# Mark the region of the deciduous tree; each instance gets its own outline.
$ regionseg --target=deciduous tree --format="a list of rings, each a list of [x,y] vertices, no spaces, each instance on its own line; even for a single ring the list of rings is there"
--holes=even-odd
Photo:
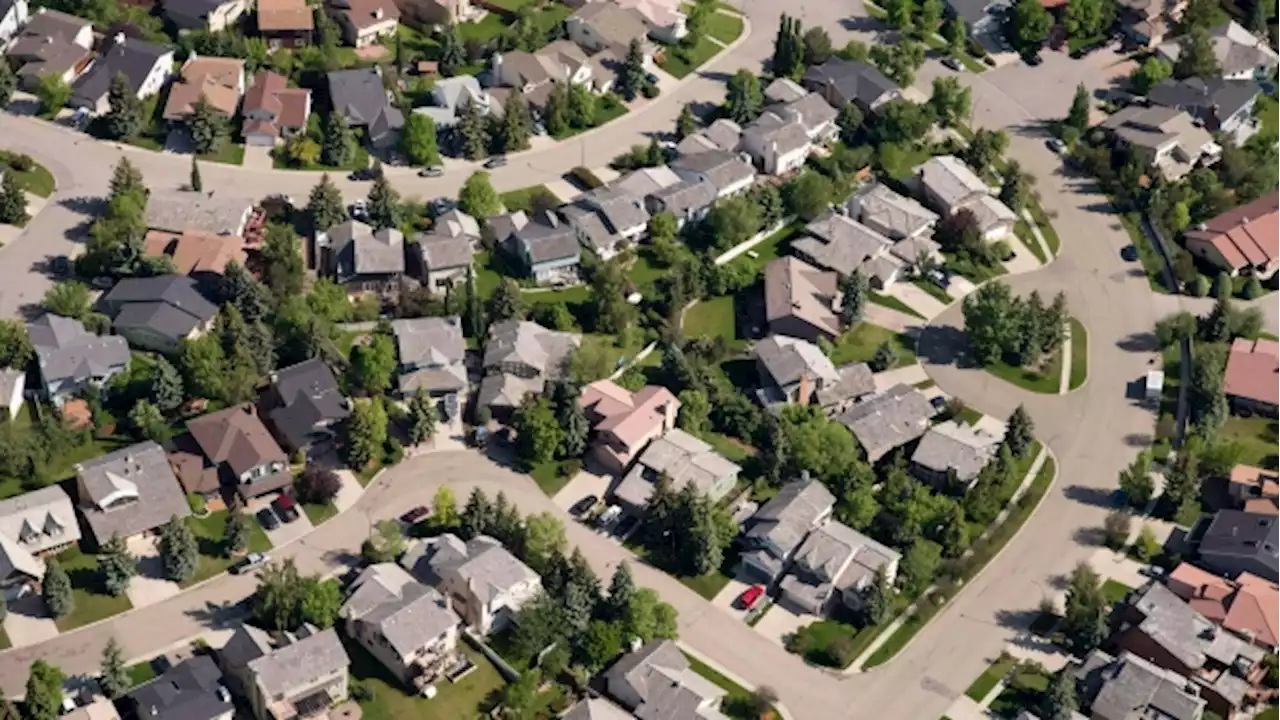
[[[1006,32],[1015,48],[1021,53],[1036,53],[1047,39],[1054,22],[1053,17],[1038,0],[1018,0],[1008,15]]]
[[[57,283],[46,291],[44,298],[44,306],[51,313],[65,317],[81,319],[89,312],[92,299],[88,286],[78,281],[68,280]]]
[[[406,114],[405,123],[399,139],[399,149],[409,163],[416,165],[431,166],[440,163],[436,126],[434,122],[427,114],[410,112]]]
[[[962,123],[968,119],[971,111],[971,91],[968,87],[962,86],[957,78],[952,76],[934,78],[932,86],[932,92],[929,102],[939,122],[946,127],[952,127]]]
[[[814,26],[805,31],[803,38],[804,64],[808,66],[819,65],[828,61],[832,56],[834,51],[831,39],[826,30],[820,26]]]
[[[375,333],[367,343],[355,346],[351,352],[350,377],[354,386],[371,395],[381,394],[390,388],[393,374],[397,364],[394,340],[384,334]]]
[[[1101,579],[1087,563],[1079,563],[1071,574],[1066,595],[1064,616],[1061,627],[1073,652],[1082,655],[1096,648],[1105,636],[1108,604],[1102,589]]]
[[[532,394],[526,396],[513,415],[512,424],[517,433],[517,452],[526,463],[533,465],[548,462],[554,458],[564,439],[564,430],[560,425],[551,404],[544,398]]]
[[[489,173],[482,171],[477,171],[467,178],[459,192],[459,210],[478,219],[483,219],[499,214],[502,209],[502,201],[491,182]]]
[[[1220,68],[1209,31],[1204,27],[1193,26],[1190,31],[1179,40],[1180,51],[1173,67],[1173,75],[1178,78],[1199,77],[1215,77],[1220,74]]]
[[[789,211],[805,223],[810,222],[829,209],[835,189],[826,175],[812,171],[801,173],[786,184],[783,191],[785,205]]]
[[[65,674],[56,666],[50,664],[38,657],[31,665],[23,705],[24,711],[24,720],[57,720],[61,712],[64,693]]]
[[[388,418],[380,397],[354,403],[353,412],[347,423],[347,454],[348,462],[357,469],[365,468],[379,453],[386,441],[388,429]]]

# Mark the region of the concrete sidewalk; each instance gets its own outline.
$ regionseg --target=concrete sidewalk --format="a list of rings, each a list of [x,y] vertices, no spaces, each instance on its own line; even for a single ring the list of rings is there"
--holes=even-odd
[[[1070,323],[1066,323],[1062,344],[1062,359],[1058,395],[1066,395],[1070,390],[1070,382],[1072,361],[1072,327]]]
[[[926,324],[924,320],[875,303],[868,302],[865,307],[864,314],[864,321],[901,333],[909,331],[917,331]]]
[[[945,311],[948,306],[939,301],[927,292],[909,281],[898,281],[889,287],[887,294],[901,301],[926,318],[933,318]]]

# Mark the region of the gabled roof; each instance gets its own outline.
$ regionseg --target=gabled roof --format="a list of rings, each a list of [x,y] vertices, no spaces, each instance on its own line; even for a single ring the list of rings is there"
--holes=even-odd
[[[641,703],[630,710],[641,720],[691,720],[721,717],[720,713],[714,709],[726,692],[697,673],[673,641],[667,640],[656,640],[624,656],[605,673],[609,688],[629,688],[627,695],[638,697]],[[612,694],[619,694],[617,690],[611,690]]]
[[[260,32],[310,31],[314,29],[314,19],[313,12],[304,0],[257,0],[257,24]]]
[[[530,262],[534,265],[580,258],[580,246],[575,230],[554,212],[548,211],[518,224],[511,237],[512,241],[519,244],[527,254]],[[517,214],[523,216],[523,211]]]
[[[802,83],[807,87],[832,87],[845,102],[856,101],[868,108],[880,102],[887,96],[901,92],[901,88],[878,69],[869,64],[837,58],[833,58],[822,64],[810,67],[803,76]]]
[[[205,19],[221,6],[228,4],[234,0],[163,0],[163,8],[166,13],[175,13],[186,17],[198,19]]]
[[[306,447],[310,435],[319,424],[339,421],[349,416],[351,411],[350,403],[342,394],[332,371],[325,362],[316,357],[276,371],[271,377],[281,404],[267,412],[272,423],[288,444],[295,448]]]
[[[30,18],[9,47],[6,54],[22,63],[17,74],[30,78],[36,78],[45,73],[62,74],[78,66],[92,55],[89,48],[73,42],[77,35],[92,24],[88,21],[68,14],[40,7]]]
[[[1280,192],[1275,191],[1254,201],[1219,215],[1184,232],[1184,239],[1190,242],[1204,242],[1212,245],[1233,269],[1242,269],[1249,266],[1264,266],[1275,263],[1280,255]]]
[[[962,161],[953,155],[933,157],[920,166],[918,173],[921,183],[949,209],[965,203],[975,195],[989,194],[990,190],[986,183]]]
[[[1184,110],[1204,123],[1212,130],[1217,129],[1222,121],[1232,116],[1253,102],[1263,91],[1262,86],[1253,79],[1241,80],[1226,80],[1219,78],[1204,79],[1193,77],[1182,80],[1167,79],[1149,90],[1147,97],[1152,104]]]
[[[45,565],[37,556],[42,552],[80,541],[81,535],[71,499],[59,485],[53,485],[0,501],[0,578],[8,578],[15,570],[37,580],[43,578]]]
[[[724,151],[711,151],[703,153],[680,157],[671,165],[677,171],[681,169],[705,177],[721,192],[743,181],[755,178],[755,168],[735,153]]]
[[[177,275],[166,275],[144,278],[126,278],[119,281],[103,298],[104,305],[114,311],[113,325],[118,328],[146,328],[152,332],[176,340],[183,338],[216,315],[219,310],[197,290],[196,281],[190,277]]]
[[[152,189],[147,202],[145,222],[148,228],[180,233],[189,230],[194,230],[219,235],[236,235],[241,233],[255,201],[245,196],[219,192],[214,195],[166,190]]]
[[[112,81],[117,74],[125,76],[129,90],[135,94],[140,91],[144,82],[153,68],[162,62],[171,62],[173,53],[171,49],[136,39],[119,35],[101,53],[89,70],[72,85],[72,100],[94,105],[107,94]]]
[[[886,281],[901,267],[901,262],[889,255],[893,243],[874,229],[854,220],[839,212],[831,211],[806,225],[808,236],[798,239],[792,243],[793,250],[819,267],[832,270],[845,277],[859,271],[864,275]]]
[[[859,402],[837,419],[848,427],[863,448],[869,460],[874,462],[893,449],[922,436],[929,427],[929,421],[936,413],[929,401],[918,389],[906,385],[898,384],[883,392]]]
[[[330,10],[341,18],[358,32],[370,27],[391,21],[398,21],[401,15],[398,6],[391,0],[327,0],[327,4]]]
[[[391,102],[384,87],[381,74],[377,67],[328,72],[327,77],[330,99],[335,110],[341,113],[352,127],[368,127],[371,133],[378,135],[401,128],[404,123],[403,114]]]
[[[571,16],[570,21],[580,21],[590,26],[593,33],[612,45],[616,52],[626,52],[632,40],[645,41],[649,29],[646,18],[637,9],[625,7],[613,2],[589,2]]]
[[[330,628],[303,637],[249,662],[248,667],[263,697],[270,698],[287,697],[304,690],[318,678],[345,671],[350,662],[343,646],[335,630]]]
[[[786,103],[798,100],[806,96],[808,92],[796,82],[788,78],[776,78],[764,90],[764,98],[771,103]]]
[[[981,471],[995,456],[1001,439],[979,429],[953,421],[946,421],[933,426],[924,434],[911,458],[913,463],[938,473],[953,471],[958,482],[967,483],[976,478]]]
[[[803,543],[807,534],[823,515],[827,514],[834,506],[835,498],[821,482],[813,479],[800,479],[785,484],[775,496],[758,509],[748,521],[749,527],[745,534],[749,538],[766,539],[786,556]]]
[[[1184,561],[1167,576],[1169,590],[1187,602],[1192,609],[1227,629],[1253,639],[1259,645],[1275,648],[1280,641],[1280,588],[1276,583],[1248,573],[1242,573],[1234,582]]]
[[[144,238],[144,250],[148,256],[167,256],[171,258],[177,271],[184,274],[209,273],[222,275],[228,263],[234,261],[243,266],[247,258],[244,238],[237,235],[221,235],[191,230],[179,233],[157,230],[149,230]]]
[[[938,215],[912,198],[899,194],[882,183],[877,182],[861,189],[850,199],[847,206],[851,215],[863,223],[874,224],[885,229],[893,240],[916,235],[939,220]]]
[[[798,382],[806,376],[816,385],[818,380],[825,384],[836,384],[839,380],[839,374],[830,360],[815,344],[801,339],[780,335],[772,335],[756,344],[755,350],[758,362],[763,366],[775,384],[784,387]]]
[[[247,404],[232,407],[191,419],[187,423],[188,430],[206,455],[215,464],[225,463],[237,478],[252,469],[271,462],[287,463],[287,457],[262,423],[252,405]]]
[[[302,129],[306,124],[310,107],[310,90],[301,88],[289,88],[286,77],[264,69],[254,76],[244,97],[242,111],[246,117],[243,132],[264,132],[277,137],[282,129]],[[269,115],[272,119],[253,119],[252,115]]]
[[[190,510],[182,489],[173,473],[164,450],[154,442],[148,441],[130,446],[79,464],[76,468],[81,490],[80,509],[98,543],[106,542],[115,534],[125,538],[160,527],[175,516],[181,518],[190,515]]]
[[[540,579],[536,573],[516,557],[494,538],[482,535],[465,542],[456,536],[446,533],[413,546],[400,560],[400,565],[430,584],[435,584],[448,575],[455,575],[472,591],[479,602],[488,604],[506,595],[519,585]]]
[[[575,704],[562,716],[560,720],[632,720],[634,716],[620,708],[607,699],[599,698],[584,698]]]
[[[101,336],[88,332],[80,321],[51,314],[46,314],[27,325],[28,336],[35,351],[41,376],[46,385],[63,380],[83,380],[94,377],[102,377],[128,366],[131,356],[126,340],[118,336]]]
[[[403,234],[396,228],[375,229],[354,219],[329,228],[326,233],[333,251],[335,270],[340,280],[367,275],[399,274],[404,272],[406,265]]]
[[[1277,53],[1265,41],[1260,39],[1233,20],[1231,20],[1210,30],[1210,38],[1214,54],[1223,75],[1239,75],[1277,66]],[[1175,63],[1181,54],[1183,38],[1179,37],[1159,46],[1156,52]]]
[[[822,271],[793,256],[786,256],[766,264],[764,276],[764,289],[767,321],[771,323],[784,318],[795,317],[831,336],[839,335],[841,325],[832,307],[839,294],[836,274]]]
[[[708,181],[696,180],[684,180],[679,183],[662,188],[651,193],[651,197],[656,201],[667,211],[678,216],[695,213],[709,206],[715,201],[717,194],[717,188]]]
[[[222,685],[222,674],[211,656],[201,655],[186,660],[170,668],[159,677],[136,689],[128,695],[140,717],[156,720],[214,720],[234,711],[230,694]]]
[[[233,58],[193,56],[184,63],[178,80],[171,85],[163,115],[165,119],[176,120],[184,118],[194,110],[202,96],[210,106],[226,117],[232,117],[238,109],[244,80],[245,60]]]
[[[440,592],[417,581],[406,571],[394,563],[379,563],[364,569],[352,584],[349,597],[339,613],[349,622],[357,621],[375,628],[391,649],[402,659],[407,659],[424,646],[460,624],[460,619],[452,610],[449,602]]]
[[[1231,344],[1222,384],[1222,391],[1226,396],[1242,398],[1272,405],[1280,404],[1280,345],[1274,340],[1237,338]]]
[[[707,494],[723,478],[736,475],[741,471],[741,467],[729,460],[710,445],[678,428],[674,428],[650,443],[639,457],[636,464],[624,479],[624,484],[630,486],[633,475],[648,485],[647,490],[641,498],[635,493],[623,490],[621,484],[615,492],[626,497],[634,505],[641,506],[647,503],[648,497],[652,491],[652,484],[660,474],[665,474],[671,478],[674,489],[678,490],[687,485],[692,485],[702,492]]]
[[[1203,667],[1210,660],[1232,667],[1242,659],[1248,668],[1263,658],[1264,651],[1246,641],[1216,627],[1165,586],[1155,581],[1129,597],[1130,609],[1140,617],[1137,628],[1183,667],[1195,670]]]
[[[1220,510],[1215,516],[1201,539],[1199,550],[1209,564],[1221,559],[1234,560],[1256,560],[1262,567],[1277,568],[1277,551],[1280,546],[1280,532],[1277,517],[1236,510]]]
[[[609,433],[629,448],[634,448],[643,439],[662,427],[668,413],[674,414],[681,405],[678,400],[666,387],[651,385],[632,393],[606,378],[587,385],[578,401],[594,424],[594,430],[599,433]]]
[[[1205,702],[1197,692],[1188,689],[1189,681],[1176,673],[1159,667],[1127,651],[1118,660],[1098,649],[1087,657],[1077,675],[1086,687],[1085,700],[1091,708],[1094,717],[1109,718],[1166,718],[1170,720],[1198,720],[1203,714]]]

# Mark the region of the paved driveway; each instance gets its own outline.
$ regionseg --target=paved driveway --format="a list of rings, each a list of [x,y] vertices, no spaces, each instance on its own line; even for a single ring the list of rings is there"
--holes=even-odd
[[[259,170],[271,170],[273,166],[273,159],[271,155],[272,148],[260,146],[246,145],[242,166]]]
[[[925,317],[931,318],[943,312],[948,307],[913,283],[903,280],[891,285],[887,294],[900,300]]]
[[[339,512],[345,511],[356,504],[364,491],[353,471],[345,469],[335,471],[342,481],[342,486],[333,502]]]
[[[42,598],[38,595],[32,594],[9,603],[8,612],[3,624],[12,646],[16,648],[36,644],[57,637],[59,633],[54,620],[48,616]]]
[[[294,522],[286,523],[281,519],[280,525],[274,530],[263,529],[274,547],[279,548],[306,535],[315,529],[307,515],[299,510],[299,516]],[[251,516],[256,516],[257,512],[264,508],[269,507],[274,494],[256,498],[248,503],[247,510]],[[254,523],[258,519],[254,517]]]
[[[785,647],[787,638],[801,628],[820,619],[813,615],[797,613],[791,610],[783,603],[775,603],[753,628],[759,633],[780,646]]]
[[[715,597],[712,601],[713,605],[736,619],[744,620],[748,612],[738,606],[737,601],[744,592],[755,583],[748,581],[739,575],[731,580]]]
[[[567,512],[578,501],[590,495],[603,499],[613,480],[613,476],[601,473],[595,473],[584,469],[568,482],[554,497],[554,503],[561,509]]]
[[[139,608],[149,606],[174,596],[182,591],[178,584],[165,579],[163,564],[158,548],[158,537],[149,535],[140,535],[129,538],[126,543],[129,551],[137,560],[137,574],[131,581],[126,593],[134,608]]]

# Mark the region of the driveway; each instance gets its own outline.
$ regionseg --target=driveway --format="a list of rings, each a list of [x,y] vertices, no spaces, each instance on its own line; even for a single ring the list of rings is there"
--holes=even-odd
[[[126,593],[134,608],[145,607],[163,601],[180,593],[181,589],[178,584],[165,579],[163,564],[158,548],[158,537],[150,535],[138,535],[128,539],[126,544],[129,551],[137,560],[137,574],[130,583]]]
[[[1038,269],[1041,265],[1038,259],[1025,245],[1020,239],[1013,235],[1009,235],[1004,240],[1015,254],[1013,258],[1002,263],[1009,275],[1024,273]]]
[[[1148,578],[1140,572],[1143,564],[1118,553],[1108,548],[1098,548],[1090,559],[1089,564],[1105,579],[1111,579],[1131,588],[1136,588],[1146,584]]]
[[[750,587],[755,584],[739,574],[731,580],[711,601],[714,606],[737,619],[745,621],[747,611],[738,607],[737,602],[740,596]],[[766,601],[762,598],[761,602]]]
[[[273,148],[261,146],[255,146],[246,144],[242,166],[259,170],[271,170],[273,166],[273,159],[271,155]]]
[[[12,646],[16,648],[36,644],[57,637],[59,633],[54,620],[48,616],[42,598],[37,594],[31,594],[8,604],[8,612],[3,624]]]
[[[806,614],[799,614],[786,607],[785,603],[775,603],[754,627],[756,631],[772,641],[785,648],[786,638],[793,634],[801,628],[820,619],[814,615]]]
[[[887,294],[900,300],[925,317],[931,318],[936,316],[945,310],[947,306],[942,303],[913,283],[908,281],[898,281],[889,287]]]
[[[352,471],[345,469],[335,471],[342,481],[342,485],[333,502],[339,512],[343,512],[354,506],[364,492],[364,488],[360,485],[359,481]]]
[[[884,371],[873,375],[876,391],[881,392],[898,384],[913,385],[930,380],[929,376],[919,363]]]
[[[561,509],[567,512],[577,502],[585,497],[593,495],[598,498],[603,499],[613,480],[613,476],[601,473],[595,473],[584,469],[568,482],[554,497],[554,503]]]
[[[280,525],[274,530],[263,529],[273,547],[279,548],[304,536],[311,532],[314,528],[308,516],[299,510],[299,517],[291,523],[285,523],[282,518]],[[248,513],[253,517],[259,511],[270,506],[270,502],[274,494],[256,498],[249,502],[247,508]],[[253,522],[258,522],[256,516]]]

